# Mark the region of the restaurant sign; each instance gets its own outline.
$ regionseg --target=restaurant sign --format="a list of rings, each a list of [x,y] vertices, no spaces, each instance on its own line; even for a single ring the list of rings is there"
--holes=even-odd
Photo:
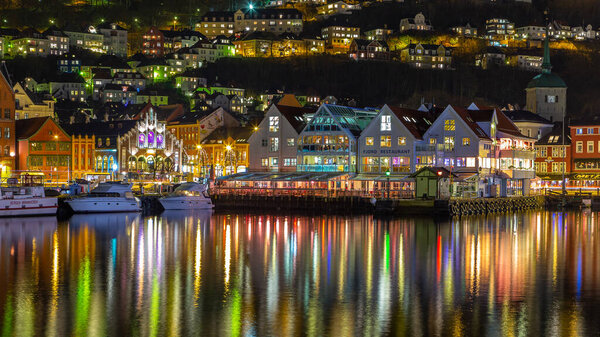
[[[597,173],[576,173],[572,175],[572,180],[600,180],[600,173],[596,174]]]
[[[574,161],[575,169],[578,170],[591,170],[596,169],[600,170],[600,159],[596,158],[593,158],[589,159],[575,159]]]

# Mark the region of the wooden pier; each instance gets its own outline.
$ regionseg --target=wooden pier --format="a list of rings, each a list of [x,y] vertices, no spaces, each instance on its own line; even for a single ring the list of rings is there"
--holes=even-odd
[[[539,209],[545,205],[545,196],[531,196],[529,197],[516,197],[494,198],[463,198],[451,199],[448,204],[449,212],[450,216],[456,216],[482,214],[486,214],[510,212],[520,211],[532,209]]]

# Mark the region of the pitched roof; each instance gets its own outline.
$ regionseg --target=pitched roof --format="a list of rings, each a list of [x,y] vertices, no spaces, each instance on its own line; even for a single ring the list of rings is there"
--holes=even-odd
[[[203,140],[202,144],[214,144],[219,142],[231,138],[237,143],[247,143],[249,138],[252,134],[254,130],[250,127],[225,127],[223,126],[216,129],[207,137]]]
[[[430,114],[422,111],[411,109],[396,107],[388,106],[390,109],[416,139],[423,139],[423,135],[429,128],[434,120]]]
[[[15,131],[17,139],[27,139],[34,135],[51,117],[35,117],[37,118],[23,119],[16,120],[15,125]]]
[[[452,109],[459,115],[471,130],[475,133],[478,138],[485,139],[490,140],[490,139],[485,132],[476,122],[472,117],[469,110],[465,109],[465,108],[452,105]]]
[[[510,119],[514,122],[531,122],[545,124],[551,124],[553,123],[538,114],[525,110],[504,110],[503,113]]]
[[[276,105],[277,110],[281,113],[297,132],[300,133],[306,125],[306,119],[303,117],[307,114],[313,114],[318,110],[315,108],[311,108],[297,107],[282,105]]]
[[[511,120],[500,110],[495,108],[487,107],[483,107],[478,110],[467,110],[472,118],[475,122],[491,122],[493,117],[494,113],[496,113],[497,121],[497,130],[514,136],[521,137],[525,137]]]
[[[535,145],[563,145],[562,130],[562,123],[556,123],[552,130],[536,141]],[[564,145],[571,145],[571,137],[569,131],[565,129],[565,136]]]

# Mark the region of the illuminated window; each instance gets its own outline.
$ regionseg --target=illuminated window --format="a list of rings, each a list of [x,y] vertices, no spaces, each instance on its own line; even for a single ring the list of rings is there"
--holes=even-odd
[[[469,146],[470,144],[470,138],[463,138],[462,141],[462,145],[465,146]]]
[[[454,137],[444,137],[444,145],[445,151],[452,151],[454,150],[455,140],[454,142]]]
[[[279,138],[275,137],[271,137],[270,140],[270,151],[273,152],[278,151],[279,147]]]
[[[398,144],[399,146],[403,146],[406,145],[406,137],[398,137]]]
[[[269,117],[269,131],[272,132],[278,132],[279,126],[279,117],[277,116],[273,116]]]
[[[380,139],[380,147],[391,147],[391,136],[381,136]]]
[[[594,151],[594,141],[587,141],[587,153],[593,153]]]
[[[374,145],[374,141],[373,137],[366,137],[365,145],[368,146],[372,146]]]
[[[269,160],[268,162],[268,158],[262,158],[261,161],[261,166],[265,167],[268,166]]]
[[[287,138],[287,146],[294,146],[295,144],[295,139],[293,138]]]
[[[579,135],[583,134],[583,128],[577,128],[576,130],[576,134]]]
[[[380,130],[383,131],[391,131],[391,116],[387,115],[385,115],[381,117],[381,121]]]
[[[455,131],[455,120],[445,120],[444,123],[444,130],[447,131]]]
[[[583,153],[583,143],[582,141],[578,141],[577,143],[576,141],[576,152],[579,153]]]

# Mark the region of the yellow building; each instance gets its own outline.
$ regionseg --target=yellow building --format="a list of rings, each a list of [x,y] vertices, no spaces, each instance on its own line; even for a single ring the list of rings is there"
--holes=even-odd
[[[71,156],[72,156],[71,166],[72,176],[75,179],[80,178],[84,179],[89,175],[95,174],[95,167],[94,163],[95,153],[95,135],[90,136],[86,135],[82,136],[80,134],[76,136],[72,136],[72,144],[71,148],[72,152]]]
[[[232,127],[228,128],[222,127],[212,133],[200,144],[198,148],[200,155],[199,165],[201,171],[205,174],[210,173],[210,177],[218,177],[246,171],[249,165],[249,146],[248,139],[254,130],[250,127]]]

